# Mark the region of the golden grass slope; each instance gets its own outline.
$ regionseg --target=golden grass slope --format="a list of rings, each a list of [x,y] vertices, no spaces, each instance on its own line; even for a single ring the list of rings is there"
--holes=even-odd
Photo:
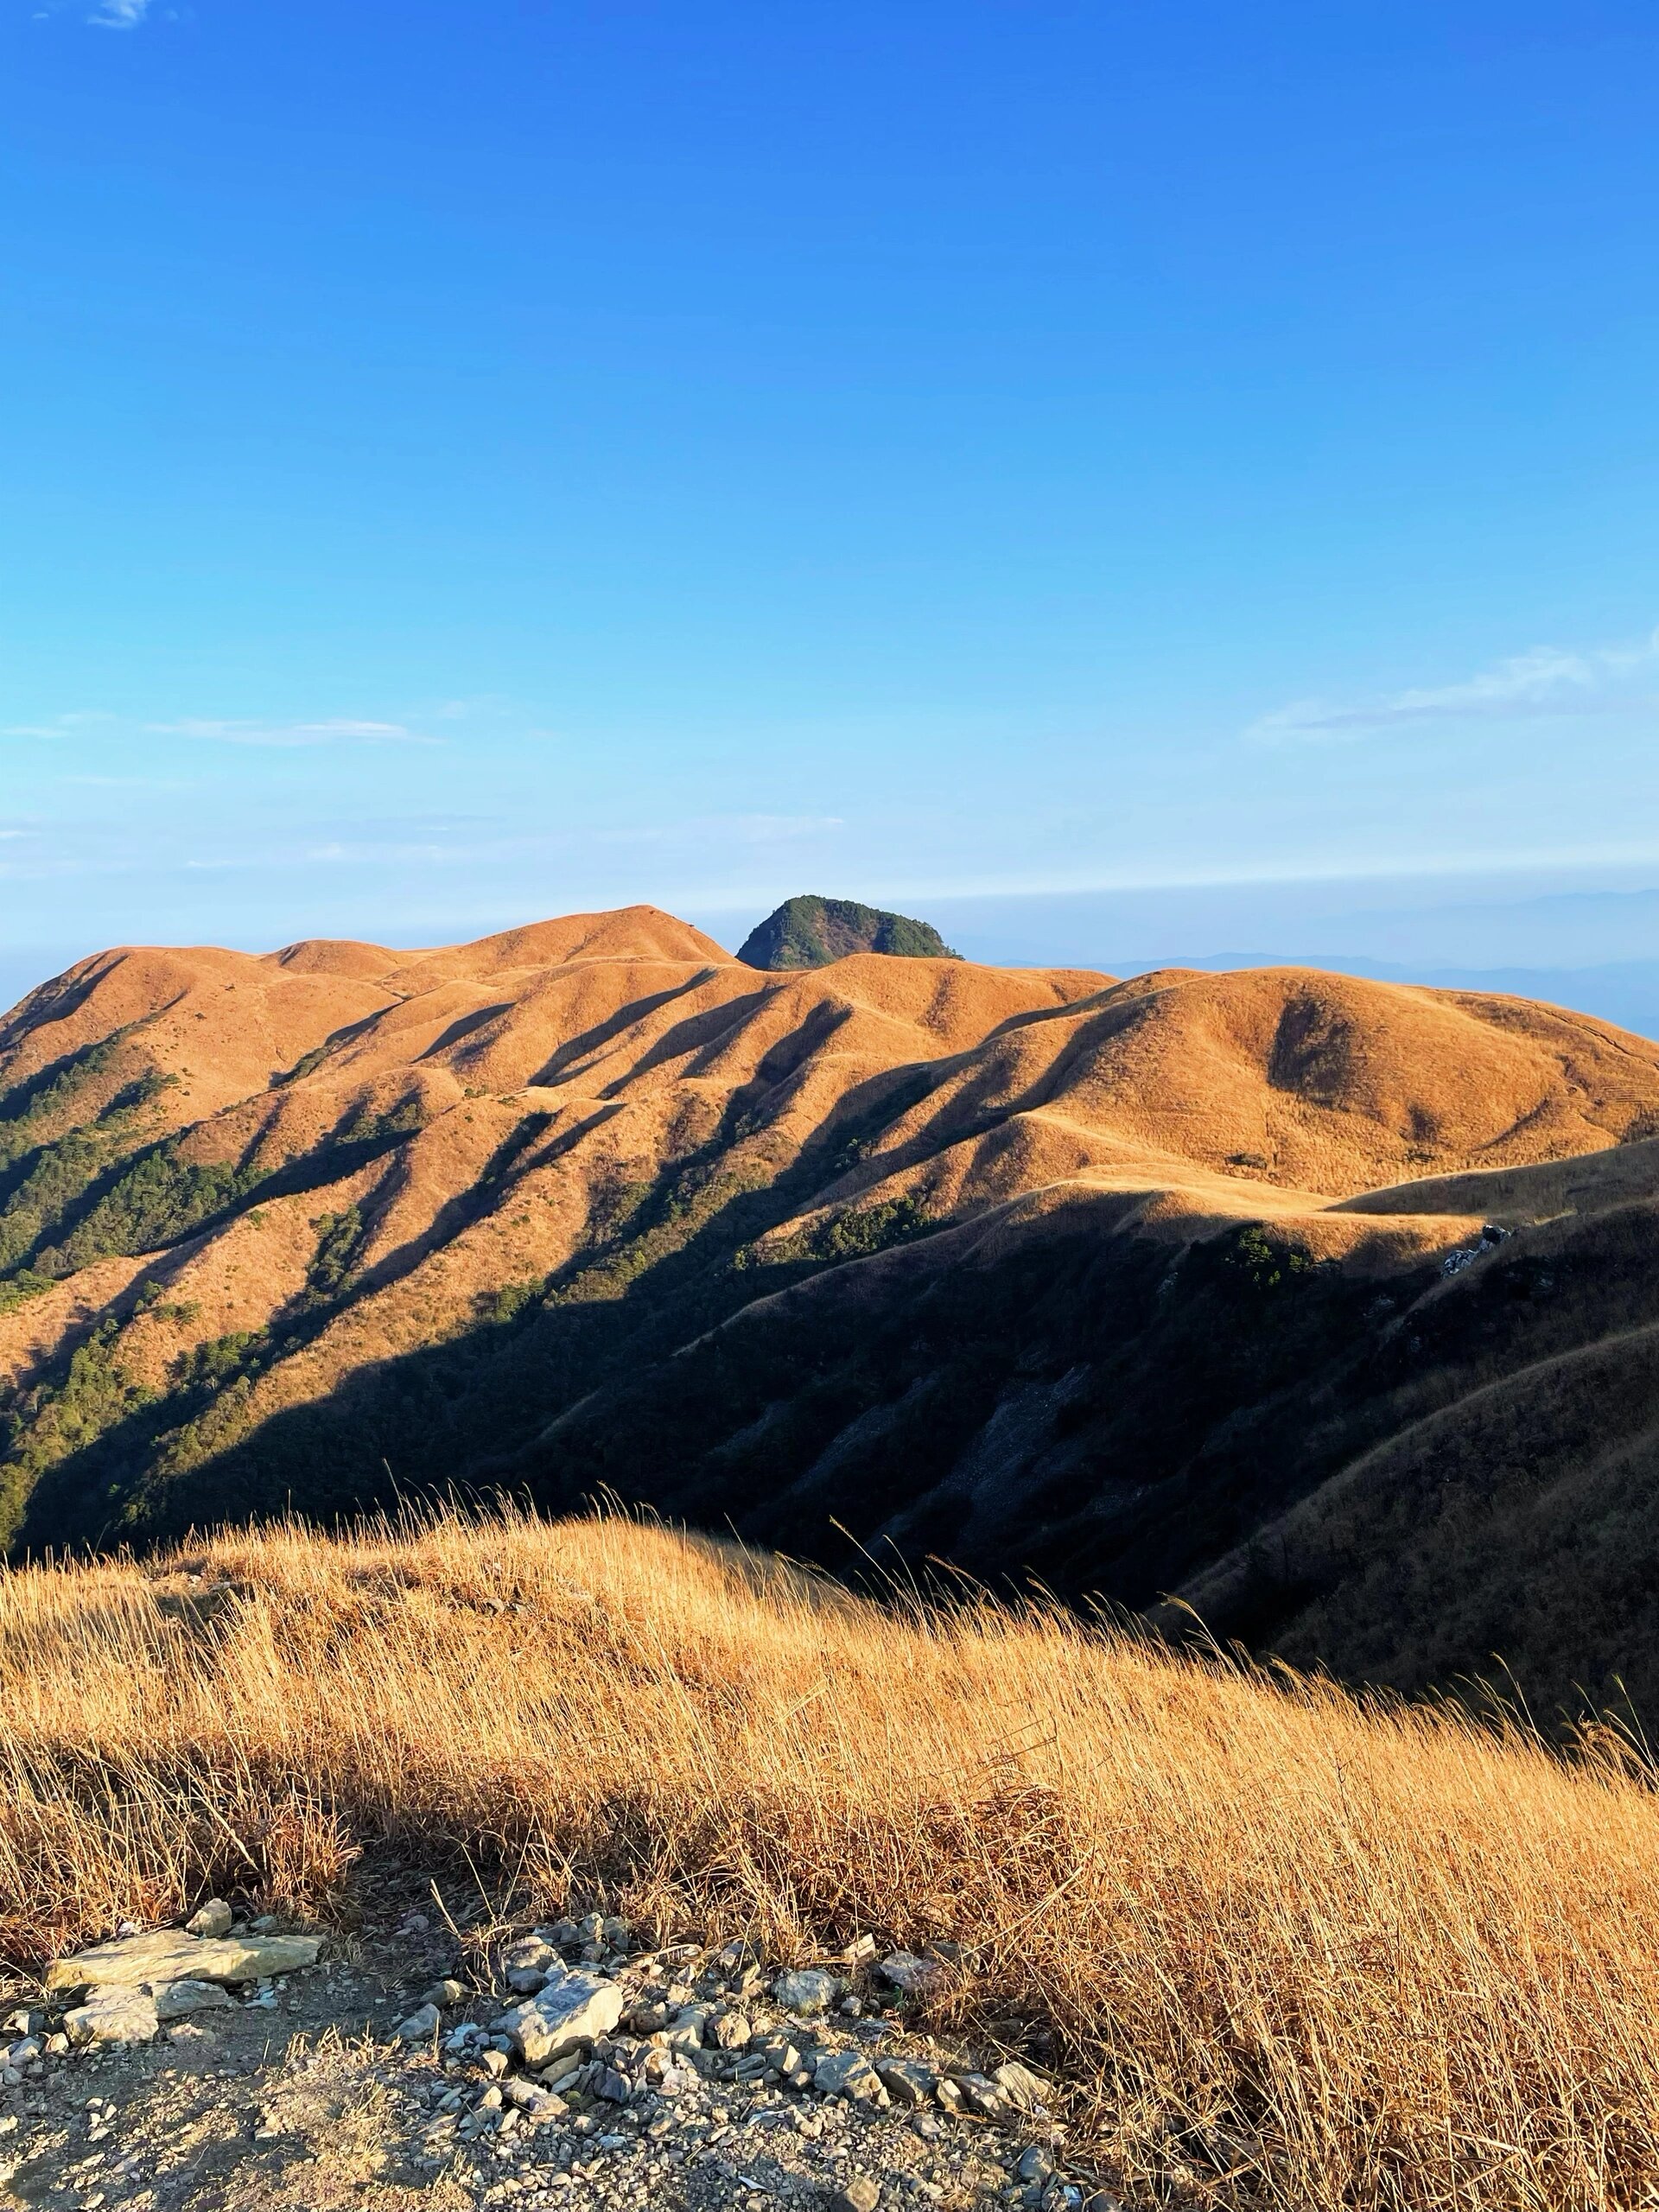
[[[0,1574],[0,1904],[8,1955],[31,1961],[118,1920],[176,1916],[221,1884],[317,1910],[354,1853],[376,1838],[524,1873],[550,1903],[597,1894],[670,1929],[756,1932],[809,1955],[868,1929],[897,1944],[954,1939],[964,1962],[938,2015],[994,2042],[1048,2035],[1095,2141],[1137,2199],[1312,2212],[1603,2212],[1651,2203],[1659,2168],[1659,1803],[1609,1761],[1569,1768],[1516,1729],[1499,1738],[1444,1713],[1365,1706],[1326,1684],[1166,1652],[1040,1611],[882,1609],[758,1558],[623,1522],[502,1521],[324,1538],[300,1526],[203,1542],[143,1569],[119,1562]]]

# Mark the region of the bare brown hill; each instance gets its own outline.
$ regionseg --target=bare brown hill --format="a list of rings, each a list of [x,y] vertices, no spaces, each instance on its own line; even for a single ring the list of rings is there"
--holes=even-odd
[[[1510,1475],[1495,1474],[1495,1387],[1530,1431],[1548,1366],[1596,1350],[1644,1309],[1646,1223],[1656,1198],[1659,1047],[1588,1018],[1520,1000],[1410,988],[1297,969],[1141,977],[859,954],[813,970],[760,972],[649,906],[563,919],[416,953],[309,940],[261,956],[125,949],[80,963],[29,996],[0,1027],[0,1385],[4,1386],[6,1527],[19,1545],[137,1536],[290,1500],[321,1512],[384,1498],[391,1489],[509,1478],[563,1503],[601,1484],[825,1557],[838,1529],[982,1572],[1032,1568],[1141,1606],[1190,1586],[1224,1626],[1397,1680],[1478,1662],[1492,1646],[1603,1675],[1626,1662],[1619,1616],[1534,1637],[1513,1573],[1493,1569],[1485,1607],[1452,1601],[1466,1554],[1516,1556]],[[1596,1380],[1562,1382],[1554,1516],[1529,1510],[1529,1557],[1582,1505],[1624,1532],[1610,1545],[1630,1557],[1631,1484],[1586,1469],[1648,1463],[1644,1415],[1611,1408],[1599,1428]],[[1408,1592],[1373,1556],[1404,1543],[1398,1503],[1453,1463],[1497,1502],[1412,1567]],[[1367,1516],[1365,1576],[1344,1532]]]

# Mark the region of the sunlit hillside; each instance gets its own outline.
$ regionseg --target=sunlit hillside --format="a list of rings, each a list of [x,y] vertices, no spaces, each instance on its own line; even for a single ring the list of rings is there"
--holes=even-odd
[[[0,1027],[0,1497],[14,1549],[136,1539],[295,1507],[325,1516],[453,1484],[510,1486],[562,1511],[608,1491],[830,1564],[933,1559],[1150,1609],[1179,1592],[1224,1633],[1411,1688],[1509,1658],[1545,1705],[1650,1691],[1655,1545],[1640,1508],[1655,1431],[1645,1331],[1659,1323],[1650,1230],[1659,1175],[1659,1047],[1583,1016],[1520,1000],[1410,988],[1294,969],[1132,978],[862,952],[814,969],[760,972],[658,909],[636,906],[422,953],[315,941],[267,956],[132,948],[93,957],[32,993]]]

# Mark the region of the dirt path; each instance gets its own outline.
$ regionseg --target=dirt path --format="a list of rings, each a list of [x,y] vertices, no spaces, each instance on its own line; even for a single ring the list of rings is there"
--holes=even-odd
[[[167,2027],[149,2044],[24,2053],[18,2080],[0,2088],[0,2207],[88,2212],[351,2212],[365,2206],[453,2212],[483,2205],[576,2212],[839,2207],[841,2212],[1017,2205],[1053,2212],[1111,2212],[1117,2200],[1066,2172],[1063,2133],[1042,2110],[971,2110],[999,2096],[975,2083],[970,2058],[909,2032],[867,1969],[840,1974],[867,1999],[810,2018],[779,2010],[770,1971],[749,1959],[677,1953],[588,1961],[626,1991],[630,2010],[575,2081],[550,2093],[512,2053],[487,2041],[488,2025],[524,1993],[505,1987],[500,1961],[516,1930],[496,1926],[478,1900],[413,1868],[385,1861],[359,1876],[319,1966]],[[435,2031],[411,2043],[396,2037],[429,1985],[448,1976],[462,1986]],[[835,2054],[867,2096],[823,2093],[810,2069]],[[871,2086],[873,2067],[925,2100],[912,2106]],[[41,2007],[40,1995],[16,1986],[3,2005]],[[765,2063],[794,2050],[799,2063],[785,2075]],[[17,2047],[16,2029],[0,2034],[0,2051]],[[29,2024],[50,2033],[58,2012]]]

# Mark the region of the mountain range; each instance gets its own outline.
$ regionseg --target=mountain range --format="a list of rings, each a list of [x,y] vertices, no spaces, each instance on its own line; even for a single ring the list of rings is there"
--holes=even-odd
[[[1411,1692],[1507,1665],[1541,1712],[1659,1692],[1659,1046],[1585,1015],[1519,998],[1287,969],[1134,976],[862,951],[813,968],[759,970],[672,915],[642,906],[556,919],[438,950],[310,940],[269,955],[126,947],[85,959],[29,995],[0,1025],[0,1496],[11,1551],[155,1541],[191,1525],[299,1510],[323,1519],[415,1496],[505,1486],[555,1510],[606,1495],[855,1572],[1040,1584]]]

